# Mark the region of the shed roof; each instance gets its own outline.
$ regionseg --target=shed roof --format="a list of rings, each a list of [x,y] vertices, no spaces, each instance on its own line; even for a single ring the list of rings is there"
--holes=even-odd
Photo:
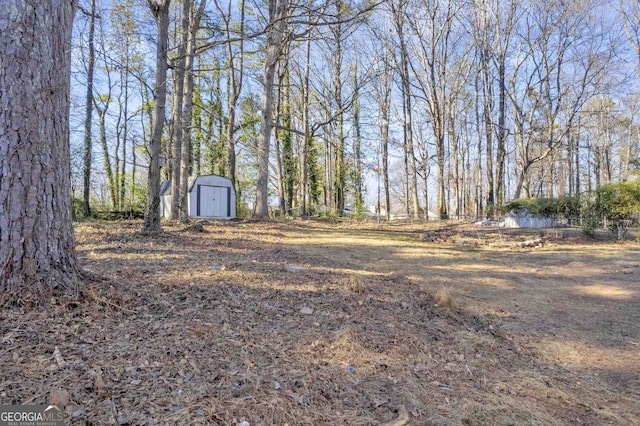
[[[193,176],[189,178],[188,184],[189,192],[191,192],[195,183],[199,178],[204,177],[214,177],[222,179],[227,181],[231,186],[231,180],[225,177],[217,175],[201,175],[197,176]],[[160,196],[164,196],[171,195],[172,191],[171,190],[172,186],[171,181],[172,180],[162,181],[160,188]]]

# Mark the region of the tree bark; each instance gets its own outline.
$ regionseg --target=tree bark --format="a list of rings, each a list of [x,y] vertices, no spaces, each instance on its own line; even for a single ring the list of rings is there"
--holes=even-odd
[[[191,0],[182,0],[182,15],[180,31],[180,37],[173,69],[175,89],[173,95],[173,157],[171,160],[171,219],[175,220],[182,216],[182,210],[186,208],[181,202],[181,194],[183,187],[181,183],[181,179],[182,175],[181,170],[183,135],[185,126],[184,121],[183,109],[185,78],[186,56],[189,32]]]
[[[253,218],[268,218],[268,187],[269,175],[268,171],[269,163],[270,140],[273,127],[273,94],[276,65],[282,49],[282,43],[286,25],[285,13],[288,5],[287,0],[269,0],[269,22],[267,33],[267,43],[262,86],[262,98],[260,132],[258,143],[256,197],[256,203]]]
[[[69,128],[71,39],[72,24],[77,2],[65,0],[7,0],[0,8],[0,135],[0,286],[3,300],[19,304],[34,297],[36,302],[44,299],[54,289],[62,290],[74,296],[78,294],[77,262],[72,224],[71,203]]]
[[[167,56],[169,13],[170,0],[148,0],[149,6],[155,18],[157,27],[156,76],[154,91],[155,104],[154,105],[152,134],[150,146],[151,154],[148,179],[148,196],[142,233],[162,232],[160,220],[160,162],[161,142],[165,117],[166,89],[166,78],[168,65]]]
[[[189,179],[192,169],[192,121],[194,89],[194,66],[196,46],[196,38],[201,19],[204,13],[205,0],[202,0],[197,9],[192,8],[189,18],[189,34],[186,52],[184,94],[183,116],[181,121],[183,126],[183,140],[181,145],[180,178],[181,182],[180,201],[181,206],[179,219],[183,222],[189,222],[188,190],[189,183]]]

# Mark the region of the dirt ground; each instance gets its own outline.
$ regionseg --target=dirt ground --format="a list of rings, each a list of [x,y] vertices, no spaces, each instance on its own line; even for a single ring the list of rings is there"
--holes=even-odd
[[[557,230],[521,232],[462,223],[385,225],[296,220],[284,222],[197,222],[190,225],[165,224],[165,233],[155,236],[140,236],[141,222],[86,222],[76,225],[77,250],[88,276],[79,302],[53,298],[41,309],[0,311],[0,404],[54,403],[64,408],[74,425],[428,425],[640,425],[640,246],[637,242],[591,241]]]

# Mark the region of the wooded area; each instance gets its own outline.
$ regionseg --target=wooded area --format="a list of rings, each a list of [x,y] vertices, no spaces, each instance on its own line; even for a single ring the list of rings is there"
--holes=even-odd
[[[488,0],[391,0],[376,2],[270,0],[266,3],[193,0],[173,1],[81,0],[73,34],[72,151],[73,188],[83,216],[92,211],[141,212],[148,206],[146,228],[158,228],[147,220],[156,211],[159,179],[175,181],[172,201],[174,218],[187,219],[185,197],[189,175],[214,174],[230,178],[235,186],[240,214],[266,217],[271,213],[298,215],[371,211],[389,218],[392,214],[419,217],[489,217],[510,199],[591,193],[603,184],[627,181],[637,175],[640,146],[640,78],[640,8],[637,3],[620,1]]]

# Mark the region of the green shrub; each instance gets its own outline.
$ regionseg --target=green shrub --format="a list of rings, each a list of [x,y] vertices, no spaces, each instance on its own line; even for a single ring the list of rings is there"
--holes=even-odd
[[[604,185],[596,190],[595,208],[598,215],[607,219],[609,230],[614,233],[618,233],[623,226],[623,221],[629,221],[632,223],[637,223],[640,215],[640,181],[632,181],[616,184],[610,184]]]
[[[73,220],[77,220],[83,217],[83,199],[79,197],[73,197],[72,200],[72,214]]]
[[[503,213],[508,213],[512,211],[525,211],[537,217],[554,217],[559,213],[558,204],[558,199],[552,198],[533,198],[531,199],[522,199],[514,200],[507,204],[502,209]]]
[[[582,208],[581,197],[566,195],[562,195],[557,200],[557,213],[567,218],[579,217],[582,213]]]
[[[591,238],[595,238],[595,231],[600,225],[601,220],[599,215],[598,215],[593,197],[586,195],[581,198],[579,206],[580,226],[584,235]]]
[[[604,185],[597,189],[594,194],[583,194],[579,196],[571,196],[567,195],[556,198],[538,198],[513,200],[502,208],[503,213],[514,211],[525,211],[537,217],[554,217],[561,215],[570,220],[580,217],[580,225],[585,235],[593,237],[602,220],[606,220],[609,230],[613,233],[620,233],[626,225],[625,220],[630,225],[640,223],[640,180]]]
[[[247,219],[251,217],[253,213],[252,209],[249,207],[248,203],[244,202],[240,202],[237,206],[236,217],[242,219]]]

